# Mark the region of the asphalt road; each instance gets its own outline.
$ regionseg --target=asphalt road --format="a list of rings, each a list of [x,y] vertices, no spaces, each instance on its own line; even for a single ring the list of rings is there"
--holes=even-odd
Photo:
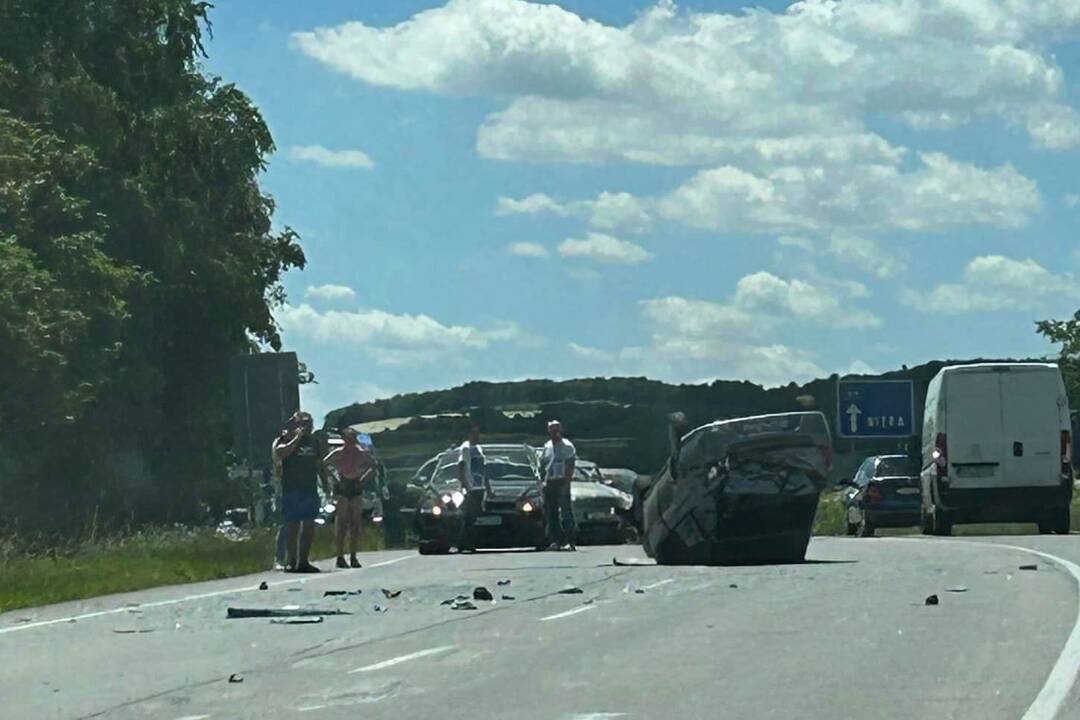
[[[1080,664],[1077,582],[1068,565],[1006,545],[1020,545],[1080,564],[1080,536],[955,539],[816,539],[806,564],[739,568],[685,568],[613,565],[612,558],[644,557],[637,546],[585,548],[576,553],[481,553],[473,556],[423,557],[404,551],[367,554],[363,569],[303,577],[272,574],[141,592],[0,615],[0,717],[21,718],[335,718],[752,718],[1080,718],[1080,697],[1073,683]],[[272,624],[268,619],[225,619],[227,607],[289,607],[344,609],[352,613],[305,625]],[[486,586],[497,601],[476,603],[477,610],[455,610],[441,602]],[[322,597],[325,590],[363,590],[361,595]],[[937,594],[941,604],[925,606],[929,594]],[[402,593],[387,599],[382,588]]]

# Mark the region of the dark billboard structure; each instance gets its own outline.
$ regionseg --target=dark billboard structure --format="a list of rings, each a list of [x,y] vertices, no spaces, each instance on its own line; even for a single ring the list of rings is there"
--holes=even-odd
[[[231,399],[233,424],[233,447],[236,457],[254,467],[261,467],[269,463],[271,444],[286,420],[299,410],[299,365],[295,352],[263,353],[239,356],[233,359],[230,369]]]

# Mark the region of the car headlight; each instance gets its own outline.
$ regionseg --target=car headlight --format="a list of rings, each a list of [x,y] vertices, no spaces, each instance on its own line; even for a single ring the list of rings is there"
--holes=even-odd
[[[433,516],[439,516],[443,513],[442,507],[436,505],[432,507],[431,512]]]
[[[336,510],[336,506],[332,503],[327,503],[322,508],[323,512],[327,514],[333,514]]]
[[[535,509],[531,502],[527,501],[521,505],[521,510],[526,513],[531,513]]]
[[[449,494],[445,494],[440,497],[444,505],[445,504],[450,504],[452,500],[452,496]]]
[[[465,495],[459,491],[455,491],[449,495],[449,501],[453,503],[457,507],[461,507],[464,501]]]

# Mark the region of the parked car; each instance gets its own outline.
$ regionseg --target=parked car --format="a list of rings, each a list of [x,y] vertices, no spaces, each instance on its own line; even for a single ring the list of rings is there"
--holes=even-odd
[[[1054,364],[1030,363],[991,363],[944,367],[928,385],[923,424],[921,486],[922,529],[926,534],[949,535],[956,523],[989,522],[1036,522],[1041,533],[1068,533],[1070,529],[1070,506],[1073,490],[1071,426],[1068,400],[1059,367]]]
[[[636,540],[637,535],[632,516],[633,496],[605,484],[598,478],[599,474],[595,464],[580,460],[576,465],[571,488],[571,498],[574,516],[577,526],[577,543],[581,545],[596,544],[615,544]]]
[[[670,433],[672,453],[664,468],[643,491],[643,547],[660,564],[738,564],[803,561],[820,495],[827,484],[832,455],[831,438],[826,419],[821,412],[795,412],[718,421],[697,428],[684,435],[685,421],[680,414],[674,415]]]
[[[633,494],[635,482],[637,481],[639,476],[637,472],[626,468],[600,468],[600,473],[604,484],[626,493]]]
[[[919,461],[904,455],[869,456],[861,465],[852,480],[840,483],[847,487],[842,496],[845,513],[847,535],[871,537],[877,528],[912,527],[920,523],[921,494],[919,488]]]
[[[485,457],[484,471],[496,493],[494,497],[486,500],[484,513],[476,520],[477,548],[534,547],[540,551],[546,547],[539,465],[534,451],[526,445],[504,444],[481,444]],[[414,527],[419,539],[418,547],[421,554],[443,554],[450,551],[461,531],[462,514],[460,510],[465,494],[458,477],[458,451],[452,450],[442,453],[414,516]]]

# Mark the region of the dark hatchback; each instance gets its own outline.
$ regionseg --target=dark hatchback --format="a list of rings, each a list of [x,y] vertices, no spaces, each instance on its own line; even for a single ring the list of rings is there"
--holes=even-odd
[[[883,455],[868,457],[861,465],[844,492],[843,497],[847,535],[873,536],[876,528],[898,528],[916,526],[920,523],[921,495],[919,480],[919,462],[905,455]]]

